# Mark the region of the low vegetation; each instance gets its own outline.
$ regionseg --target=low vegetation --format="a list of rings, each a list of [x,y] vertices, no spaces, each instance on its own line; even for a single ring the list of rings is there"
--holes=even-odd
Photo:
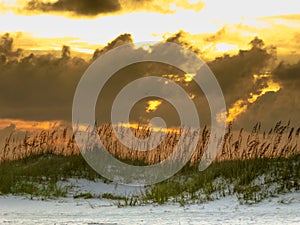
[[[230,195],[234,195],[238,197],[241,203],[250,204],[258,202],[268,197],[275,196],[282,193],[300,190],[300,155],[287,158],[269,158],[216,162],[203,172],[199,172],[197,165],[188,165],[173,177],[161,183],[147,187],[142,195],[136,196],[117,196],[107,193],[95,196],[91,193],[78,193],[71,196],[75,198],[104,198],[114,200],[118,206],[129,206],[149,204],[163,204],[167,202],[174,202],[182,205],[194,203],[201,203]],[[61,181],[66,181],[70,178],[81,178],[100,181],[108,183],[109,181],[103,178],[91,169],[80,155],[73,156],[41,155],[15,161],[4,162],[0,164],[0,193],[5,194],[26,195],[32,197],[40,197],[44,199],[70,196],[71,191],[73,186],[60,185]]]
[[[80,155],[69,156],[65,156],[49,154],[45,154],[40,156],[36,155],[14,161],[5,161],[0,164],[0,193],[5,194],[27,194],[31,196],[54,197],[65,197],[68,191],[68,187],[59,186],[59,182],[71,177],[84,178],[92,180],[98,178],[102,179],[101,176],[91,169]],[[104,183],[108,181],[103,179]]]
[[[215,161],[261,158],[268,158],[287,157],[300,154],[299,142],[300,128],[291,127],[289,121],[284,125],[280,120],[275,126],[268,131],[262,131],[260,122],[256,124],[251,131],[245,131],[242,129],[238,131],[233,131],[231,122],[228,124],[222,148],[219,152]],[[75,141],[75,137],[71,130],[67,128],[63,129],[58,129],[43,131],[34,134],[26,133],[23,139],[17,139],[13,133],[6,138],[0,153],[0,162],[20,159],[35,155],[53,154],[66,156],[79,155],[80,153]],[[97,127],[98,134],[103,144],[110,153],[121,160],[125,160],[134,164],[141,165],[157,163],[167,158],[173,151],[180,138],[182,130],[167,130],[166,136],[159,146],[149,151],[137,151],[128,148],[119,141],[115,135],[111,125],[109,124],[104,124]],[[199,163],[202,155],[207,146],[210,135],[210,129],[204,126],[200,131],[198,143],[195,151],[191,158],[190,163]],[[117,129],[125,137],[131,130],[137,138],[143,139],[147,138],[151,134],[156,132],[149,129],[149,127],[139,125],[129,128],[120,125]],[[194,136],[187,140],[194,140]]]
[[[238,132],[232,131],[232,125],[228,124],[223,146],[213,164],[203,172],[198,172],[198,163],[208,142],[209,134],[208,128],[204,127],[201,132],[200,139],[196,151],[187,165],[173,177],[161,183],[147,187],[140,196],[115,196],[109,193],[96,196],[92,193],[73,193],[71,185],[61,185],[63,181],[73,178],[102,181],[106,183],[110,182],[95,172],[85,161],[76,147],[74,136],[67,129],[51,131],[43,131],[38,134],[32,135],[27,134],[22,141],[15,140],[13,133],[7,138],[0,154],[1,161],[0,166],[0,194],[26,195],[32,197],[39,197],[43,199],[62,197],[87,198],[99,198],[112,199],[119,207],[149,204],[163,204],[167,202],[174,202],[182,205],[194,203],[200,203],[230,195],[236,195],[242,204],[252,204],[281,193],[300,190],[300,162],[299,139],[300,128],[289,127],[289,123],[285,124],[278,122],[269,132],[260,131],[260,124],[256,124],[250,133],[242,130]],[[155,163],[164,159],[172,152],[170,148],[177,143],[180,133],[173,131],[168,131],[166,138],[158,148],[149,152],[137,153],[128,149],[118,143],[114,137],[110,126],[106,125],[98,128],[99,135],[110,152],[118,158],[129,163],[137,165],[145,165]],[[138,138],[148,137],[150,130],[143,127],[137,127],[133,130]]]

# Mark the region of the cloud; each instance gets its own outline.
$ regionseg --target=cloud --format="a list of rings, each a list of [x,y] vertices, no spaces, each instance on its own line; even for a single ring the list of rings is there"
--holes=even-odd
[[[264,126],[271,127],[277,121],[286,121],[291,120],[292,126],[300,127],[300,119],[299,115],[300,109],[300,100],[298,96],[300,96],[300,88],[299,90],[300,82],[300,62],[293,64],[289,64],[282,62],[272,71],[272,78],[276,83],[280,84],[280,90],[276,92],[269,92],[261,96],[254,104],[250,104],[248,108],[246,113],[239,118],[238,122],[239,126],[245,125],[249,124],[249,121],[256,122],[262,122]]]
[[[68,46],[62,46],[61,57],[49,53],[40,55],[32,54],[15,56],[17,52],[14,48],[14,42],[9,34],[5,34],[0,37],[0,71],[0,118],[5,119],[35,121],[71,121],[72,102],[76,87],[81,77],[88,67],[95,59],[111,49],[127,43],[134,43],[131,34],[124,34],[119,36],[102,48],[96,50],[93,57],[88,60],[72,56],[72,49]],[[273,125],[275,120],[288,119],[299,120],[299,100],[295,97],[299,96],[299,84],[300,62],[296,64],[282,63],[274,67],[274,61],[276,57],[276,51],[264,44],[263,40],[255,37],[249,44],[249,50],[240,50],[237,55],[219,57],[208,62],[209,66],[215,75],[223,91],[228,109],[236,119],[236,123],[243,127],[247,125],[251,126],[258,121]],[[191,79],[187,79],[187,74],[176,68],[152,62],[134,64],[122,69],[111,77],[99,95],[96,112],[96,117],[99,122],[109,122],[113,101],[122,88],[132,81],[140,77],[152,75],[167,77],[176,81],[192,98],[200,116],[201,124],[208,124],[210,119],[210,113],[207,101],[200,88]],[[178,125],[179,119],[174,107],[164,100],[155,111],[146,112],[149,101],[162,101],[157,98],[146,98],[137,103],[132,110],[131,117],[135,122],[146,122],[157,115],[165,118],[168,125]],[[192,49],[199,49],[198,53],[202,54],[202,49],[195,48],[192,43],[182,39],[182,34],[174,34],[168,40]],[[164,51],[161,44],[157,44],[150,48],[153,51],[178,61],[178,56]],[[134,49],[141,58],[149,54],[148,50],[135,47]],[[178,98],[175,91],[166,93],[172,98]]]
[[[39,0],[30,0],[26,5],[25,9],[28,10],[32,11],[51,12],[70,12],[77,15],[95,16],[96,15],[106,13],[115,12],[120,10],[120,5],[118,1],[116,0],[63,0],[59,0],[55,2],[46,2]]]
[[[26,2],[22,11],[19,6],[18,12],[22,14],[22,13],[26,12],[31,14],[40,13],[52,13],[65,14],[73,16],[87,16],[91,17],[96,16],[103,14],[122,13],[127,13],[141,11],[156,12],[165,14],[177,12],[175,11],[179,8],[188,10],[199,11],[203,8],[204,4],[201,2],[190,3],[188,0],[167,0],[163,1],[155,0],[59,0],[55,1],[31,0]]]
[[[299,89],[300,81],[300,60],[298,63],[294,64],[289,64],[282,62],[278,65],[278,66],[274,71],[274,76],[275,80],[282,84],[284,88],[288,89],[290,88],[295,89]]]
[[[11,57],[13,51],[11,47],[6,48],[6,42],[0,46],[7,51],[2,51],[2,55],[6,60],[0,64],[0,81],[0,88],[1,92],[0,101],[1,108],[0,115],[1,118],[11,118],[29,120],[51,120],[57,118],[66,119],[70,119],[70,109],[72,101],[72,97],[77,83],[89,64],[81,58],[70,56],[70,48],[65,45],[62,49],[62,57],[56,57],[51,54],[36,55],[32,54],[17,58]],[[5,35],[6,40],[8,35]]]
[[[0,70],[2,71],[0,74],[0,119],[7,118],[12,119],[32,121],[39,121],[58,120],[71,121],[72,105],[73,97],[79,80],[93,60],[109,50],[127,43],[132,43],[132,38],[130,34],[123,34],[119,36],[102,48],[96,50],[94,56],[89,60],[85,60],[79,57],[73,57],[71,47],[63,45],[61,51],[61,56],[57,56],[57,54],[47,53],[37,55],[33,53],[16,58],[11,56],[16,52],[13,45],[14,41],[9,34],[4,34],[0,39]],[[117,87],[120,82],[116,81],[115,87]]]
[[[226,26],[222,27],[216,34],[211,35],[206,38],[205,37],[205,41],[210,42],[214,42],[220,39],[226,35]]]
[[[12,52],[13,40],[14,39],[10,37],[8,33],[7,33],[3,35],[2,35],[1,39],[0,52],[6,54],[8,54]]]
[[[262,88],[266,87],[271,78],[262,75],[272,70],[272,66],[276,57],[276,52],[272,46],[271,47],[265,46],[264,41],[256,37],[249,44],[249,50],[241,50],[236,54],[232,55],[224,54],[220,57],[211,60],[207,60],[207,63],[218,80],[226,98],[227,105],[230,106],[240,99],[246,99],[252,94],[258,94]],[[176,43],[197,53],[201,58],[205,58],[205,51],[189,42],[185,36],[189,35],[182,31],[180,31],[165,40]],[[213,35],[209,35],[209,40],[214,41],[225,32],[225,28]],[[194,87],[193,83],[190,87],[192,91]],[[254,78],[259,76],[259,79]]]
[[[298,113],[299,109],[293,105],[298,104],[295,96],[299,96],[299,92],[297,88],[300,84],[299,83],[300,63],[289,65],[283,62],[276,67],[276,60],[277,56],[275,46],[266,46],[262,39],[256,37],[249,42],[248,50],[240,50],[237,54],[218,57],[207,62],[217,79],[222,89],[225,99],[228,111],[228,120],[234,120],[238,126],[252,128],[250,127],[258,121],[264,122],[269,126],[273,126],[276,121],[293,119],[295,121],[299,117]],[[194,46],[189,40],[188,33],[181,31],[165,40],[174,42],[191,49],[196,48],[201,45]],[[207,36],[207,41],[215,42],[223,38],[226,33],[226,28],[223,28],[215,34]],[[189,91],[198,93],[196,85],[192,82],[189,86]],[[202,57],[206,53],[201,48],[196,52]],[[288,115],[284,114],[288,111],[292,113]],[[274,105],[274,99],[276,99],[276,104]],[[283,105],[283,110],[279,108]]]
[[[125,44],[129,44],[133,43],[133,39],[131,35],[132,34],[125,33],[120,35],[115,39],[111,42],[109,43],[104,47],[100,49],[96,49],[93,55],[93,60],[94,60],[106,52],[112,49],[122,45]]]
[[[190,40],[189,35],[190,37],[190,34],[182,30],[180,30],[180,31],[165,38],[165,41],[175,43],[181,45],[181,46],[190,50],[194,52],[195,54],[202,55],[203,53],[198,46],[193,45]]]
[[[298,127],[300,126],[299,119],[300,102],[296,96],[299,96],[299,91],[295,89],[291,90],[286,89],[282,89],[277,92],[271,92],[267,93],[261,97],[253,104],[249,105],[246,113],[241,115],[236,122],[236,126],[243,127],[250,130],[252,125],[257,122],[262,122],[263,126],[269,129],[270,128],[275,125],[276,122],[281,121],[286,122],[291,120],[291,126]]]
[[[231,56],[227,55],[219,57],[207,63],[215,75],[223,91],[228,110],[232,119],[238,119],[241,113],[246,113],[248,105],[255,104],[256,99],[269,92],[274,91],[278,91],[278,84],[274,82],[272,76],[268,74],[272,69],[273,62],[275,58],[275,52],[273,48],[265,46],[264,42],[258,38],[254,38],[249,44],[249,50],[240,50],[238,54]],[[112,79],[104,95],[103,99],[108,100],[102,105],[106,105],[109,101],[108,108],[111,108],[113,97],[117,95],[120,90],[130,81],[146,74],[149,75],[156,74],[170,79],[180,84],[192,98],[198,110],[202,124],[208,124],[210,120],[210,113],[207,101],[201,90],[196,83],[192,81],[187,82],[186,75],[183,71],[168,68],[161,65],[155,65],[148,63],[149,64],[136,65],[129,69],[120,71],[117,78]],[[164,115],[168,115],[168,119],[171,124],[178,119],[178,115],[169,113],[174,109],[164,101],[158,109],[149,116],[156,116],[159,114]],[[167,40],[181,45],[190,49],[194,48],[192,44],[186,41],[181,39],[184,32],[178,32],[177,34],[170,36]],[[149,100],[160,101],[159,99],[148,99],[136,106],[134,115],[137,119],[138,113],[142,115]],[[151,51],[157,51],[164,55],[159,46],[155,46]],[[177,55],[168,57],[172,57],[176,60]],[[175,93],[169,93],[176,97]],[[131,75],[130,71],[135,71]],[[195,52],[201,52],[201,50]],[[146,117],[149,115],[143,115]]]
[[[237,100],[241,98],[247,98],[250,93],[261,88],[262,83],[260,82],[254,83],[254,75],[263,73],[269,70],[268,66],[270,62],[273,58],[272,52],[269,52],[268,48],[265,47],[261,39],[255,38],[250,44],[252,47],[248,50],[240,50],[237,55],[230,56],[226,55],[222,57],[219,57],[212,61],[208,63],[209,66],[216,76],[226,97],[228,106]]]
[[[153,12],[157,12],[165,14],[175,13],[178,9],[192,10],[197,12],[203,9],[204,5],[205,4],[201,1],[197,1],[193,3],[192,3],[188,0],[163,0],[165,1],[157,0],[119,0],[121,5],[124,12],[131,12],[142,11]]]
[[[6,62],[7,58],[18,58],[22,53],[22,49],[20,49],[20,48],[15,51],[13,49],[13,44],[14,40],[10,35],[9,33],[6,33],[1,36],[0,37],[0,64],[2,61],[2,63]]]
[[[272,16],[264,17],[264,19],[276,19],[285,20],[299,22],[300,18],[300,14],[284,14],[286,15],[282,15]]]

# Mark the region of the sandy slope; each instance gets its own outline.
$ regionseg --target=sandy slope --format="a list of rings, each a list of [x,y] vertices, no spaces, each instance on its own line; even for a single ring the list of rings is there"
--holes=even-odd
[[[26,199],[25,197],[5,196],[0,197],[0,224],[282,224],[300,224],[300,193],[291,193],[267,200],[261,203],[249,206],[239,205],[235,197],[229,197],[200,205],[193,205],[182,207],[174,205],[153,206],[155,205],[119,208],[109,200],[91,199],[79,199],[67,198],[47,201],[33,200]]]

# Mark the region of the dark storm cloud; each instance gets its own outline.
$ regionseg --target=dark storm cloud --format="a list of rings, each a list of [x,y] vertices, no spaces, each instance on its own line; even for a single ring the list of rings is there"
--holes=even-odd
[[[249,97],[250,93],[255,93],[262,88],[266,87],[267,79],[263,78],[254,83],[254,74],[260,74],[270,70],[268,67],[276,57],[273,47],[267,47],[262,40],[256,37],[249,44],[251,49],[247,50],[240,50],[238,54],[231,56],[225,54],[224,56],[215,58],[216,59],[206,62],[216,77],[221,87],[224,94],[227,105],[229,107],[236,101],[239,99],[244,99]],[[172,42],[182,45],[182,46],[191,50],[202,57],[203,52],[195,47],[190,43],[184,40],[184,32],[180,31],[166,40]],[[224,33],[225,29],[224,29],[211,36],[210,39],[215,39]],[[190,90],[197,89],[193,81],[190,85]]]
[[[295,124],[299,125],[300,118],[299,114],[300,110],[300,61],[296,64],[290,65],[283,62],[274,68],[274,64],[276,59],[276,48],[273,46],[266,46],[262,39],[254,38],[249,44],[250,50],[240,50],[238,54],[233,56],[225,55],[208,62],[210,68],[216,77],[222,89],[228,110],[238,100],[243,100],[248,107],[247,111],[239,116],[234,123],[238,126],[251,129],[256,122],[261,122],[268,127],[272,127],[278,120],[286,121],[290,120]],[[280,84],[281,89],[277,92],[269,92],[261,96],[253,103],[248,102],[248,98],[253,94],[260,94],[262,89],[267,88],[270,81]],[[184,32],[180,32],[170,37],[168,41],[174,42],[190,49],[195,48],[189,43],[183,40]],[[213,41],[224,34],[227,30],[223,29],[211,36],[208,40]],[[195,93],[197,88],[194,82],[189,83],[189,90]],[[261,75],[266,73],[270,75],[267,77],[261,77],[254,82],[254,74]],[[202,105],[204,96],[201,96],[198,101],[202,99]],[[200,54],[203,54],[199,51],[193,51]]]
[[[179,8],[190,10],[198,11],[203,8],[204,4],[201,2],[191,3],[187,0],[178,1],[176,0],[167,0],[163,1],[151,0],[61,0],[53,1],[35,0],[25,1],[25,5],[18,7],[17,13],[27,13],[31,14],[40,13],[57,13],[62,14],[68,16],[83,16],[92,17],[97,16],[102,14],[113,13],[120,13],[127,12],[127,13],[139,11],[145,11],[162,13],[163,14],[173,13],[176,11],[170,9],[170,6],[174,5]]]
[[[281,88],[278,92],[271,92],[267,93],[259,98],[254,104],[250,104],[246,113],[242,115],[237,121],[240,127],[249,124],[249,121],[260,122],[267,127],[271,127],[278,121],[286,121],[290,120],[292,125],[293,126],[300,127],[300,88],[300,61],[295,64],[288,64],[281,62],[272,72],[272,78],[275,82],[279,83]]]
[[[65,45],[62,49],[62,57],[58,58],[50,54],[42,55],[36,55],[32,54],[16,58],[14,55],[13,46],[7,44],[14,41],[2,41],[0,46],[2,57],[6,59],[0,63],[0,118],[18,118],[28,120],[49,120],[57,118],[64,119],[69,119],[72,97],[77,83],[88,65],[83,59],[70,57],[70,48]],[[0,40],[11,40],[10,36],[6,34]]]
[[[58,0],[57,2],[47,3],[43,2],[40,0],[30,0],[32,1],[28,2],[25,8],[28,10],[33,10],[45,12],[70,12],[75,14],[80,15],[94,16],[99,14],[119,11],[121,8],[119,3],[118,0]]]
[[[293,87],[294,88],[299,89],[300,81],[300,60],[298,63],[290,65],[283,62],[282,61],[274,71],[274,79],[282,84],[284,88],[289,88]]]
[[[69,46],[62,46],[61,58],[51,54],[37,55],[32,54],[23,56],[13,49],[13,41],[7,33],[0,40],[0,118],[5,118],[40,121],[45,120],[71,120],[72,104],[75,89],[81,77],[92,61],[111,49],[127,43],[133,43],[130,33],[121,35],[101,49],[97,49],[89,62],[77,57],[72,57],[72,52]],[[240,99],[247,99],[251,93],[259,94],[261,89],[265,87],[270,78],[281,85],[281,90],[276,93],[272,92],[265,94],[254,103],[248,105],[248,111],[238,118],[237,123],[243,126],[248,124],[252,125],[258,121],[273,125],[275,120],[288,119],[299,120],[299,81],[300,63],[292,65],[281,63],[271,73],[273,77],[264,77],[254,82],[253,75],[265,72],[269,65],[275,57],[274,49],[266,47],[261,39],[255,38],[250,44],[250,50],[242,50],[236,55],[219,57],[207,63],[219,82],[225,97],[227,108],[231,107],[234,102]],[[199,110],[201,124],[207,124],[209,120],[209,109],[205,97],[198,86],[193,81],[188,83],[183,80],[184,72],[172,67],[151,62],[129,66],[117,72],[107,83],[99,96],[96,117],[99,122],[105,122],[110,121],[111,106],[115,97],[124,86],[134,80],[143,76],[171,74],[175,74],[181,77],[180,85],[189,93],[196,95],[194,102]],[[145,109],[148,98],[135,105],[132,116],[136,119],[145,116],[149,118],[156,116],[167,115],[167,120],[170,125],[179,119],[173,107],[164,102],[155,112],[146,113]],[[154,46],[151,50],[178,60],[176,55],[168,55],[168,52],[164,52],[159,44]],[[182,43],[179,35],[174,35],[169,41],[181,44],[188,48],[194,47],[187,42]],[[142,57],[149,53],[141,48],[135,50]],[[169,93],[171,97],[176,98],[176,93]]]
[[[231,56],[226,55],[218,58],[208,63],[209,66],[214,73],[219,82],[225,96],[227,105],[229,106],[239,99],[244,99],[249,97],[250,93],[254,93],[265,85],[263,79],[259,81],[254,84],[254,74],[258,74],[262,73],[268,69],[267,67],[270,63],[270,62],[274,57],[273,52],[268,49],[264,44],[262,40],[255,38],[250,44],[252,49],[246,50],[240,50],[237,55]]]
[[[23,56],[15,57],[16,53],[13,49],[13,40],[9,34],[4,34],[0,39],[0,118],[6,118],[28,120],[38,121],[49,120],[71,120],[71,114],[73,97],[78,83],[80,79],[92,61],[105,52],[126,43],[131,43],[132,39],[130,34],[123,34],[119,36],[114,40],[101,49],[96,50],[93,57],[88,61],[78,57],[72,57],[71,47],[67,46],[62,46],[61,54],[60,58],[51,54],[47,54],[39,55],[31,54]],[[116,81],[115,87],[120,82]]]
[[[271,92],[267,93],[259,98],[254,104],[250,104],[248,108],[246,113],[241,115],[236,122],[236,126],[250,129],[256,122],[261,122],[264,127],[268,128],[274,127],[275,123],[281,121],[285,122],[289,121],[291,122],[291,126],[298,127],[300,126],[300,118],[299,114],[300,110],[300,102],[299,98],[300,94],[300,91],[296,89],[287,89],[283,88],[277,92]]]
[[[254,82],[254,74],[259,74],[264,72],[275,56],[273,51],[264,45],[263,41],[257,38],[255,38],[249,43],[251,48],[248,50],[241,50],[237,55],[220,57],[208,63],[220,84],[224,94],[227,107],[230,108],[238,99],[248,99],[251,93],[255,94],[259,94],[261,89],[266,88],[269,78],[262,78]],[[194,100],[200,115],[202,124],[208,124],[210,119],[210,113],[206,98],[198,85],[194,82],[187,83],[184,79],[185,73],[177,69],[151,63],[145,64],[141,64],[119,72],[119,76],[111,80],[110,84],[107,88],[104,99],[111,101],[102,102],[102,106],[109,102],[110,108],[114,97],[128,82],[146,74],[148,75],[159,74],[161,75],[170,74],[176,75],[172,79],[177,81],[189,94],[197,96]],[[157,111],[150,114],[149,116],[157,115],[155,114],[168,115],[168,120],[174,120],[178,118],[178,115],[169,113],[173,110],[170,105],[162,104]],[[170,37],[167,41],[179,44],[189,49],[195,48],[190,43],[181,40],[182,32],[178,32],[178,33]],[[135,115],[145,113],[145,103],[136,106]],[[158,44],[152,48],[152,52],[157,51],[161,54],[165,54]],[[182,60],[177,57],[181,54],[168,55],[174,61]],[[170,94],[175,96],[176,93],[170,93]]]
[[[76,85],[88,65],[84,60],[77,58],[67,59],[69,58],[56,58],[51,55],[36,56],[31,54],[17,63],[11,62],[0,66],[1,70],[0,77],[1,82],[0,85],[0,101],[1,109],[0,116],[3,118],[17,118],[29,120],[69,119],[71,104]]]

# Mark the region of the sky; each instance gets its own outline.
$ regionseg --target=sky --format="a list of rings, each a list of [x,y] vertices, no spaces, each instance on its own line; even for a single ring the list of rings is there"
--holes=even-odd
[[[292,125],[299,126],[300,94],[300,1],[290,0],[239,1],[231,0],[167,0],[163,1],[151,0],[0,0],[0,138],[3,132],[50,129],[54,126],[64,126],[71,121],[73,95],[77,85],[84,72],[97,57],[114,48],[123,44],[147,41],[162,42],[168,41],[176,43],[194,52],[207,62],[219,82],[225,97],[227,109],[227,121],[235,123],[237,127],[250,127],[259,121],[267,128],[272,126],[279,120],[286,121],[291,120]],[[202,117],[203,123],[209,123],[209,111],[205,97],[190,78],[180,71],[150,64],[136,66],[119,71],[103,91],[103,99],[98,103],[97,118],[100,122],[108,122],[110,113],[109,109],[115,96],[121,87],[141,74],[146,75],[150,69],[177,82],[186,89]],[[174,112],[169,115],[168,111],[175,111],[170,104],[160,99],[148,98],[136,105],[132,113],[133,122],[146,123],[151,117],[168,115],[166,121],[170,126],[178,124],[178,115]]]

